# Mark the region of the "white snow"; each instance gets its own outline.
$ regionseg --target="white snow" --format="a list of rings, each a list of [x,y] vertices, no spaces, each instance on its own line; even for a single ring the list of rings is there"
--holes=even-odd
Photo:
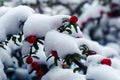
[[[41,80],[86,80],[85,77],[86,76],[81,74],[75,73],[73,73],[73,71],[69,69],[64,69],[57,67],[53,68],[55,69],[50,70],[47,74],[43,76]]]
[[[116,70],[108,66],[104,65],[100,65],[98,66],[94,66],[88,67],[87,74],[86,75],[86,79],[100,80],[120,80],[120,76],[119,75],[116,71]]]
[[[23,28],[24,36],[26,37],[30,35],[35,35],[39,37],[41,37],[45,36],[46,33],[54,28],[57,28],[61,26],[62,24],[62,18],[68,18],[71,16],[65,15],[61,15],[51,16],[39,14],[35,14],[33,15],[29,18],[27,20],[25,23],[24,27]]]
[[[98,54],[100,54],[107,57],[118,57],[119,53],[113,48],[105,46],[100,45],[98,42],[87,39],[83,38],[78,38],[80,39],[76,39],[76,41],[79,47],[84,44],[88,46],[89,49],[94,51]]]
[[[29,74],[28,73],[27,69],[19,68],[18,67],[15,71],[15,79],[25,80],[29,80],[30,78]]]
[[[3,69],[1,67],[0,69],[0,80],[7,80],[7,78],[6,74],[5,74]]]
[[[32,4],[36,4],[37,1],[35,0],[22,0],[22,3]]]
[[[6,50],[2,48],[0,48],[0,52],[1,50],[0,55],[0,59],[4,65],[4,66],[9,67],[13,67],[14,63],[13,65],[13,61],[7,50]]]
[[[85,0],[58,0],[62,3],[67,4],[78,4],[83,2]]]
[[[11,7],[7,7],[4,6],[0,7],[0,17],[4,15],[8,10],[13,9]]]
[[[119,71],[116,70],[114,65],[113,67],[106,65],[104,65],[100,64],[101,61],[104,57],[100,55],[91,55],[93,56],[88,56],[87,61],[88,69],[87,70],[86,79],[101,80],[120,80]],[[115,65],[116,63],[115,62],[115,58],[114,61],[112,59],[112,64]],[[117,62],[119,62],[118,60]],[[118,64],[117,66],[119,66]]]
[[[33,11],[34,12],[32,8],[25,6],[21,6],[23,5],[19,6],[9,10],[10,11],[5,12],[7,13],[3,15],[0,19],[0,24],[1,26],[0,27],[1,31],[0,29],[1,38],[0,36],[0,41],[4,41],[5,40],[7,35],[11,34],[15,34],[20,32],[22,28],[19,28],[19,24],[20,26],[21,22],[24,22],[32,13],[33,15]]]
[[[59,57],[63,58],[68,54],[72,54],[76,53],[81,54],[81,52],[78,47],[76,43],[74,38],[68,35],[60,33],[54,30],[50,31],[46,34],[45,39],[45,44],[44,42],[45,46],[45,52],[46,56],[49,56],[52,50],[53,52],[53,50],[56,51],[57,51]]]
[[[84,22],[86,22],[88,18],[96,18],[101,16],[100,11],[104,11],[105,12],[109,11],[109,6],[101,6],[97,0],[94,0],[92,4],[93,5],[87,6],[89,7],[84,10],[82,15],[80,15],[78,23],[80,26],[81,27],[82,27],[81,23]],[[84,8],[84,7],[83,6],[83,8]]]
[[[56,29],[62,25],[62,19],[65,18],[69,19],[71,17],[67,15],[57,15],[51,16],[39,14],[35,14],[33,15],[29,18],[27,20],[25,23],[24,27],[23,28],[24,36],[26,37],[30,35],[34,35],[38,37],[44,37],[47,32],[53,29]],[[76,37],[82,37],[82,33],[79,28],[79,26],[77,26],[77,28],[78,32],[77,33],[73,27],[72,27],[71,31],[72,29],[72,34],[70,34],[71,36]]]

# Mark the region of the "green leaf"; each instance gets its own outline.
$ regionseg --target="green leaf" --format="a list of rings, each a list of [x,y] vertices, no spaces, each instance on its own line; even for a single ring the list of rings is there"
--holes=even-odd
[[[31,56],[37,59],[41,59],[37,56]]]
[[[20,33],[18,40],[20,43],[22,40],[22,35]]]
[[[66,29],[66,31],[70,34],[72,34],[72,31],[70,29]]]
[[[2,45],[0,45],[0,47],[6,50],[6,48]]]
[[[75,24],[73,26],[76,32],[78,33],[77,26],[79,25]]]
[[[58,66],[57,59],[55,56],[54,61],[55,65]]]
[[[40,40],[38,39],[37,41],[41,44],[43,45],[44,43]]]
[[[16,41],[16,37],[13,36],[12,39],[14,41]]]
[[[35,69],[31,69],[29,72],[30,75],[34,70]]]
[[[37,51],[39,48],[36,42],[35,44],[34,42],[33,46]]]
[[[7,39],[8,41],[13,37],[11,35],[7,35]]]
[[[70,24],[66,26],[67,28],[71,29],[71,27],[72,29],[71,24]]]
[[[49,56],[46,61],[47,61],[53,56]]]
[[[21,58],[29,57],[28,56],[28,55],[26,55]]]
[[[69,59],[68,60],[68,65],[71,65],[73,61],[73,59],[71,58]]]
[[[56,59],[60,61],[60,58],[59,57],[55,57],[58,58]]]
[[[62,24],[63,23],[68,22],[70,20],[67,18],[63,18]]]
[[[13,35],[12,40],[17,46],[21,46],[16,42],[16,37],[14,36]]]
[[[81,58],[80,54],[76,53],[74,54],[73,55],[74,59],[78,60],[78,62]]]
[[[76,71],[80,71],[80,68],[78,67],[73,70],[74,74]]]
[[[8,41],[5,41],[5,45],[9,44],[8,43]]]
[[[87,53],[89,50],[88,46],[84,44],[84,45],[81,46],[84,48],[84,52]]]
[[[71,65],[73,61],[72,57],[73,58],[74,57],[70,54],[68,54],[67,56],[66,54],[65,60],[68,65]]]

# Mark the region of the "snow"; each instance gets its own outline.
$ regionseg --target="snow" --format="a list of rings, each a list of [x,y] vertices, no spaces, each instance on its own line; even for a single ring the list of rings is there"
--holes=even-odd
[[[118,64],[120,61],[120,59],[116,58],[112,58],[111,61],[112,61],[112,65],[111,66],[115,69],[119,71],[120,69],[120,64]]]
[[[85,78],[85,75],[80,74],[76,73],[73,73],[73,71],[69,69],[64,69],[57,67],[53,68],[55,69],[50,70],[47,74],[43,76],[41,80],[81,80],[79,79],[83,80],[87,80]],[[69,74],[69,78],[68,76]]]
[[[116,70],[108,66],[104,65],[100,65],[98,66],[94,66],[88,67],[87,74],[86,75],[86,79],[100,80],[120,80],[120,78],[119,74],[115,71]]]
[[[30,35],[36,35],[38,37],[44,37],[47,32],[55,28],[57,28],[61,26],[62,24],[62,18],[68,18],[71,16],[65,15],[61,15],[51,16],[39,14],[34,14],[29,18],[28,18],[24,25],[23,30],[25,38],[26,37]]]
[[[87,60],[87,64],[88,68],[87,70],[86,79],[101,80],[119,80],[120,79],[119,74],[119,70],[118,72],[115,68],[115,65],[114,68],[107,65],[104,65],[100,64],[100,62],[104,57],[100,55],[94,55],[92,56],[88,56]],[[116,64],[116,62],[115,61],[119,62],[116,58],[116,60],[114,58],[114,62],[112,59],[112,65]]]
[[[21,23],[22,22],[23,22],[32,14],[33,14],[34,11],[32,11],[34,10],[29,7],[25,6],[20,5],[22,6],[19,6],[9,10],[10,11],[5,12],[7,13],[3,15],[0,19],[0,26],[1,24],[0,29],[1,29],[0,33],[2,36],[1,38],[0,36],[0,41],[4,41],[5,40],[7,35],[12,34],[16,34],[20,32],[21,31],[21,27],[20,29],[19,26]],[[6,23],[7,21],[7,25]]]
[[[111,43],[113,42],[109,43],[105,46],[108,46],[115,49],[116,51],[120,53],[120,48],[119,44],[115,43]]]
[[[22,0],[23,3],[32,4],[36,4],[37,1],[35,0]]]
[[[85,64],[88,66],[99,66],[101,61],[104,57],[98,54],[94,55],[88,56]]]
[[[58,0],[61,2],[65,4],[71,4],[69,3],[74,4],[78,4],[83,2],[85,0]]]
[[[44,51],[43,50],[44,46],[40,44],[38,44],[39,48],[39,50],[35,53],[37,54],[32,54],[32,56],[36,56],[40,59],[37,59],[33,57],[32,58],[34,59],[32,60],[41,64],[46,64],[46,60],[47,58]],[[25,56],[29,54],[30,52],[29,53],[30,47],[30,46],[25,45],[27,46],[22,48],[25,50],[22,50],[22,51],[23,54],[21,55]],[[26,60],[25,62],[26,58],[25,57],[24,61],[26,64]],[[27,50],[27,48],[28,48],[28,49]]]
[[[27,42],[23,42],[23,44],[21,48],[22,55],[24,56],[29,54],[30,52],[30,48],[32,44],[31,44]]]
[[[54,10],[55,14],[60,14],[63,15],[61,14],[69,15],[70,13],[70,11],[65,7],[61,5],[56,5],[58,6],[53,6],[52,9]]]
[[[65,18],[69,19],[71,17],[67,15],[56,15],[52,16],[39,14],[33,14],[32,16],[28,18],[24,25],[23,30],[25,38],[26,37],[30,35],[36,35],[34,36],[41,38],[39,37],[44,37],[47,32],[51,30],[55,29],[55,30],[62,25],[62,19]],[[79,26],[77,26],[78,31],[77,33],[73,27],[72,27],[71,31],[72,29],[72,34],[70,34],[71,36],[76,37],[82,37],[82,33],[79,28]]]
[[[76,41],[79,47],[84,44],[87,45],[90,50],[94,50],[97,54],[100,54],[107,57],[118,57],[119,55],[119,53],[113,48],[105,46],[100,45],[98,42],[87,39],[83,38],[78,38],[80,39],[76,39]]]
[[[0,42],[5,41],[7,35],[13,35],[18,33],[23,30],[25,38],[31,35],[35,35],[38,38],[45,37],[45,40],[44,45],[38,44],[39,48],[39,50],[34,54],[30,55],[39,57],[39,59],[32,57],[34,62],[35,60],[40,65],[44,64],[49,67],[53,64],[54,64],[54,57],[51,58],[46,62],[47,57],[51,55],[51,51],[57,51],[59,58],[60,56],[60,61],[58,61],[58,65],[57,67],[54,65],[50,68],[49,72],[44,75],[41,80],[120,80],[120,75],[119,77],[120,71],[120,47],[118,43],[120,42],[119,40],[120,32],[116,32],[120,29],[119,22],[120,24],[120,19],[119,17],[115,18],[110,18],[107,16],[107,12],[110,12],[110,5],[104,6],[100,5],[97,0],[94,0],[93,3],[89,4],[88,3],[84,5],[81,9],[83,13],[79,16],[79,21],[77,22],[80,26],[77,26],[78,33],[75,31],[74,26],[70,26],[73,28],[71,28],[72,34],[68,34],[67,30],[61,33],[56,30],[62,25],[63,17],[68,19],[72,16],[68,15],[70,14],[70,12],[68,8],[60,5],[56,5],[51,7],[47,6],[47,3],[41,4],[40,6],[43,11],[44,14],[35,13],[35,12],[32,8],[25,6],[21,5],[17,7],[0,7]],[[5,72],[4,71],[10,67],[15,68],[15,72],[14,75],[13,80],[31,80],[32,77],[36,75],[35,73],[36,71],[32,72],[32,74],[27,73],[33,68],[31,68],[31,64],[27,64],[25,60],[26,60],[27,57],[23,59],[24,63],[22,67],[21,68],[19,67],[17,58],[13,57],[12,56],[12,55],[16,49],[21,49],[22,54],[22,58],[30,53],[30,47],[33,45],[23,40],[22,44],[21,42],[20,44],[19,42],[20,46],[15,45],[12,41],[9,41],[8,45],[4,47],[7,49],[0,48],[0,80],[7,80],[7,77]],[[75,54],[73,53],[77,53],[83,56],[81,62],[85,64],[88,67],[86,76],[85,74],[84,76],[82,72],[73,73],[73,69],[78,66],[74,64],[73,64],[70,69],[62,69],[61,63],[62,65],[63,61],[62,60],[66,55],[71,54]],[[110,42],[113,41],[117,43],[108,43],[104,46],[100,44],[96,41],[90,40],[90,32],[91,28],[96,30],[92,36],[101,40],[104,38],[109,40],[106,40]],[[75,9],[78,3],[79,4],[86,0],[57,0],[64,4],[68,4],[70,8],[74,10]],[[81,54],[82,52],[79,47],[83,45],[83,44],[87,45],[89,49],[94,51],[98,54],[89,56],[85,56]],[[101,64],[101,60],[104,58],[110,58],[112,63],[111,66]],[[90,18],[97,18],[99,17],[102,16],[102,18],[100,21],[100,25],[96,25],[97,21],[95,22],[88,22],[86,21]],[[23,1],[23,3],[31,4],[36,4],[36,0],[21,0]],[[80,27],[82,27],[82,22],[87,22],[87,24],[83,33],[81,32]],[[13,5],[13,1],[20,2],[17,0],[12,0],[12,2],[5,2],[4,5]],[[112,0],[112,3],[119,3],[118,0]],[[24,26],[20,26],[21,22],[25,22]],[[104,36],[104,31],[108,31],[109,32],[105,35]],[[101,15],[100,11],[104,11],[103,15]],[[77,16],[77,13],[73,14]],[[43,50],[45,47],[45,51]],[[109,30],[108,28],[109,25]]]
[[[97,0],[93,1],[93,3],[89,6],[87,7],[89,8],[85,8],[83,12],[84,13],[80,15],[78,23],[80,26],[81,28],[82,26],[82,24],[81,26],[82,22],[86,22],[88,18],[96,18],[101,16],[100,11],[108,12],[110,10],[109,7],[110,6],[101,6],[98,2]],[[104,21],[106,19],[105,17]],[[83,6],[83,8],[84,8],[84,7]]]
[[[4,6],[0,7],[0,17],[4,15],[8,10],[13,9],[11,7],[7,7]]]
[[[13,65],[13,61],[7,50],[6,50],[2,48],[0,48],[1,53],[0,54],[1,54],[0,57],[1,62],[3,63],[5,67],[13,67],[14,63]]]
[[[104,45],[101,51],[102,55],[108,57],[119,57],[119,53],[113,48],[105,46]]]
[[[68,35],[60,33],[54,30],[50,31],[46,34],[45,39],[45,44],[44,42],[45,46],[45,52],[46,56],[49,56],[52,50],[53,51],[57,51],[59,57],[63,58],[68,54],[72,54],[76,53],[81,54],[81,52],[78,47],[76,43],[74,38]]]
[[[72,25],[71,28],[72,34],[68,34],[68,33],[69,32],[65,31],[62,33],[67,34],[76,38],[82,38],[83,36],[83,34],[80,29],[78,25],[77,27],[77,31],[78,31],[77,33]]]
[[[15,79],[18,80],[16,79],[25,80],[29,80],[30,78],[29,74],[28,73],[27,69],[19,68],[18,67],[15,71]]]
[[[0,69],[0,80],[7,80],[7,78],[6,74],[5,74],[3,69],[1,67]]]

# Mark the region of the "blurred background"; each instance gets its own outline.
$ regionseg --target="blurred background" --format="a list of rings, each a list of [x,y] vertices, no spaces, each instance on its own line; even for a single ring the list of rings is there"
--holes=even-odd
[[[97,41],[101,44],[104,45],[108,45],[108,43],[118,45],[120,44],[120,16],[120,0],[0,0],[0,5],[2,9],[3,5],[5,7],[14,7],[20,5],[26,5],[31,7],[37,12],[41,14],[52,15],[57,15],[61,14],[70,15],[74,15],[78,17],[79,19],[78,23],[85,37],[89,39]]]

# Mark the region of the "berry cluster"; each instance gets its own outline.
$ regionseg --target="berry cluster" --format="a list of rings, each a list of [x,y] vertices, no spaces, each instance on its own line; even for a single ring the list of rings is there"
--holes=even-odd
[[[40,68],[39,70],[39,66],[38,62],[33,61],[33,58],[30,56],[29,55],[26,59],[26,63],[29,64],[31,64],[32,69],[35,70],[36,70],[36,75],[39,77],[43,76],[44,73],[43,72]]]

